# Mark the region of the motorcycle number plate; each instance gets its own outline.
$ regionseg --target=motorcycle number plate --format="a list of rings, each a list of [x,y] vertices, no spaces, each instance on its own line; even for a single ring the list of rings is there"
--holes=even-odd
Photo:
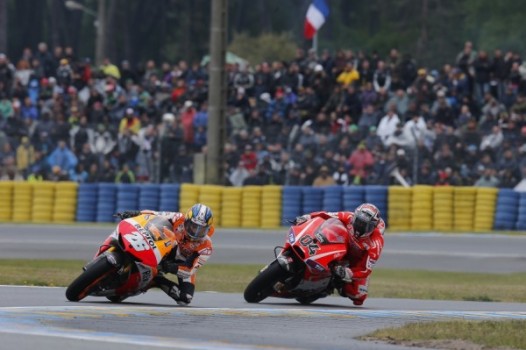
[[[151,249],[150,245],[144,238],[140,233],[136,232],[132,233],[130,233],[123,236],[127,240],[134,250],[139,251],[143,251]]]

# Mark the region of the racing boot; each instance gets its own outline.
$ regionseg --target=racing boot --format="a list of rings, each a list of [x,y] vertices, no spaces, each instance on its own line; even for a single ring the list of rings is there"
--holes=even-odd
[[[163,276],[156,276],[154,280],[157,287],[158,287],[162,290],[169,296],[177,302],[179,302],[181,293],[178,285],[174,282],[168,279]]]

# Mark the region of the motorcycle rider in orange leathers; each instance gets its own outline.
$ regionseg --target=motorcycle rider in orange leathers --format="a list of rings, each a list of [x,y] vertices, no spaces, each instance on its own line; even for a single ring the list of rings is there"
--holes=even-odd
[[[192,206],[186,214],[179,212],[155,211],[148,210],[136,211],[125,211],[116,215],[122,219],[124,219],[142,214],[158,215],[168,220],[173,226],[173,231],[178,238],[178,246],[160,263],[160,271],[166,273],[171,273],[177,275],[178,279],[178,284],[164,277],[162,273],[155,277],[153,286],[158,287],[171,297],[180,305],[188,305],[192,300],[195,289],[195,275],[198,269],[205,264],[211,255],[213,250],[212,241],[210,237],[214,234],[213,217],[211,209],[205,205],[199,203]]]
[[[380,213],[378,209],[375,205],[368,203],[364,203],[356,208],[354,212],[329,212],[321,211],[303,215],[296,218],[295,224],[300,224],[314,217],[320,217],[327,219],[332,217],[340,220],[346,227],[350,237],[348,252],[338,265],[333,268],[333,275],[344,284],[338,290],[340,295],[351,299],[354,305],[362,305],[367,297],[369,277],[375,264],[379,260],[384,244],[384,240],[383,236],[385,228],[385,222],[380,217]]]

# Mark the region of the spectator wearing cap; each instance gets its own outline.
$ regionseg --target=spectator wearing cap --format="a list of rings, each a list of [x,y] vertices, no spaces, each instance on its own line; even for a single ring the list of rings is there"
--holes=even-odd
[[[274,114],[278,114],[281,120],[285,118],[287,112],[288,106],[284,98],[284,93],[282,88],[276,89],[275,98],[269,102],[265,112],[265,116],[268,122],[271,120]]]
[[[42,78],[40,81],[39,95],[39,99],[44,101],[48,101],[52,99],[53,97],[53,87],[49,82],[48,78]]]
[[[319,174],[314,180],[312,184],[312,186],[316,187],[327,186],[335,185],[336,183],[334,179],[329,173],[329,168],[325,165],[320,168],[318,175]]]
[[[73,72],[68,60],[69,59],[63,58],[61,59],[60,60],[60,64],[58,68],[57,69],[56,75],[57,81],[58,84],[65,89],[70,86],[72,82]]]
[[[141,127],[141,123],[139,118],[137,117],[133,108],[127,108],[125,112],[125,116],[121,120],[119,124],[119,134],[123,134],[125,130],[127,130],[132,134],[137,135]]]

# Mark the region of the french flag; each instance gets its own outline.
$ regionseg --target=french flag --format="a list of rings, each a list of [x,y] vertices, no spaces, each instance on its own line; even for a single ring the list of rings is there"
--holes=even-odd
[[[304,34],[305,38],[309,40],[313,38],[316,33],[321,27],[324,23],[329,14],[329,9],[325,0],[313,0],[307,11],[305,23],[304,28]]]

